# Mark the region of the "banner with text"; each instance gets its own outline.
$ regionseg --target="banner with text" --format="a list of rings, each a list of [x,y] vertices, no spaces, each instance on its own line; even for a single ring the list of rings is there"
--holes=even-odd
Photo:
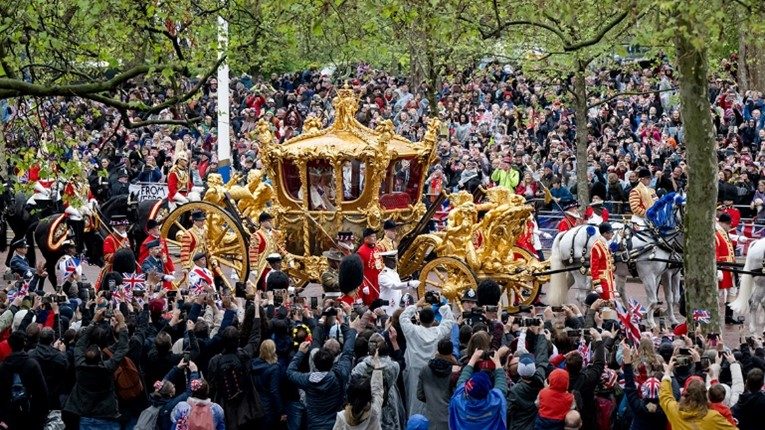
[[[133,201],[158,200],[166,198],[168,193],[167,184],[151,183],[138,183],[129,185],[129,191]]]

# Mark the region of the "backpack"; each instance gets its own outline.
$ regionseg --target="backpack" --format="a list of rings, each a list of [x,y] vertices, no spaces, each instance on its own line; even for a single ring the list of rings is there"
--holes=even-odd
[[[191,410],[189,411],[187,425],[188,430],[215,430],[212,409],[210,403],[198,402],[194,402],[191,406]]]
[[[156,406],[151,406],[142,411],[134,427],[134,430],[156,430],[157,426],[158,417],[160,412],[160,407]]]
[[[12,383],[10,393],[10,409],[11,413],[17,416],[24,416],[30,414],[31,406],[30,397],[19,373],[14,372],[12,378]]]
[[[234,401],[244,396],[246,387],[244,384],[248,381],[244,368],[237,356],[232,359],[224,360],[221,364],[219,372],[221,384],[221,390],[222,398],[227,401]]]
[[[142,384],[140,373],[132,360],[128,357],[124,357],[115,371],[114,374],[115,385],[117,397],[121,400],[133,400],[145,392]],[[112,351],[108,348],[103,351],[108,358],[112,357]]]

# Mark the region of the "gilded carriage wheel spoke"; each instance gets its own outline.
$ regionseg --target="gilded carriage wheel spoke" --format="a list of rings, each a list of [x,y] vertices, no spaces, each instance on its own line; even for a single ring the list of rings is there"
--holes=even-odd
[[[430,280],[426,280],[425,283],[427,285],[435,286],[440,288],[443,284],[434,282]]]

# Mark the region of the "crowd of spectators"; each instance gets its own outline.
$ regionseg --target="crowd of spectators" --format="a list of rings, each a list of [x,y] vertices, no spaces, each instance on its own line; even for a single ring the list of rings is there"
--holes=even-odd
[[[108,288],[94,293],[85,284],[67,283],[57,293],[26,292],[15,286],[0,294],[0,427],[14,429],[243,429],[250,428],[323,429],[451,429],[455,430],[546,429],[657,429],[669,424],[678,429],[757,429],[765,397],[762,390],[765,355],[761,337],[742,338],[740,344],[726,345],[716,337],[684,332],[682,328],[644,328],[639,341],[626,341],[619,322],[611,318],[613,304],[591,293],[582,311],[574,305],[511,316],[497,309],[500,287],[490,279],[464,294],[459,305],[436,296],[387,312],[382,308],[353,306],[327,298],[310,307],[307,299],[283,290],[259,292],[247,299],[228,295],[225,290],[181,291],[173,296],[151,278],[144,288],[134,288],[128,297]]]

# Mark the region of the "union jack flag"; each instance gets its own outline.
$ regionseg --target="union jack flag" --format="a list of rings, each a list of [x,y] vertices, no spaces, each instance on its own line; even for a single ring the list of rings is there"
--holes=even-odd
[[[709,312],[710,311],[697,309],[693,311],[693,320],[700,323],[709,324],[711,321],[711,316]]]
[[[76,273],[77,269],[77,268],[80,264],[80,260],[77,258],[71,258],[66,261],[65,265],[65,269],[68,276],[70,276]]]
[[[9,295],[8,297],[9,301],[13,301],[17,297],[24,297],[28,295],[29,288],[30,284],[30,280],[25,280],[20,286],[16,291],[16,292]]]
[[[649,378],[640,386],[641,394],[643,398],[658,398],[659,395],[660,383],[659,379],[655,378]]]
[[[202,282],[197,282],[193,287],[191,293],[195,296],[203,294],[205,294],[206,290],[206,285]]]
[[[129,287],[122,285],[124,286],[118,286],[115,291],[112,292],[112,302],[116,304],[121,303],[128,303],[132,298],[132,292],[127,288]]]
[[[132,294],[132,290],[137,288],[140,289],[144,289],[145,285],[146,275],[137,273],[123,273],[123,281],[122,283]]]
[[[589,345],[585,341],[583,337],[581,337],[579,343],[577,350],[583,358],[583,362],[585,367],[589,364],[591,357],[591,353]]]
[[[635,323],[638,324],[646,313],[646,309],[642,306],[638,300],[634,298],[630,298],[628,303],[629,307],[629,311]]]
[[[640,332],[638,326],[632,311],[625,308],[621,301],[618,300],[615,302],[616,306],[616,310],[618,318],[624,328],[627,337],[635,346],[640,342]]]

